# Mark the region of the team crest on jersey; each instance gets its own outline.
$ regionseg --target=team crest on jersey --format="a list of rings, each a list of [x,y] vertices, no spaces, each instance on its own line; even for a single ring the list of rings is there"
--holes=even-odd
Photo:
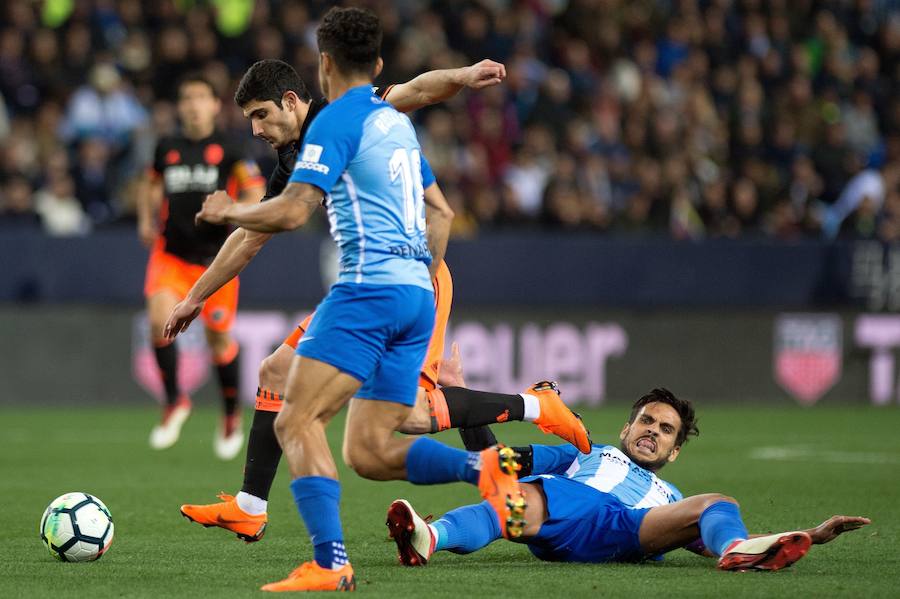
[[[170,165],[177,164],[181,158],[179,150],[171,149],[166,153],[165,158],[165,164]]]
[[[776,382],[802,404],[810,405],[816,402],[839,381],[842,370],[842,324],[839,316],[832,314],[784,314],[777,319],[775,328],[774,365]]]
[[[207,164],[218,165],[224,159],[224,148],[219,144],[214,143],[206,146],[204,150],[204,160]]]

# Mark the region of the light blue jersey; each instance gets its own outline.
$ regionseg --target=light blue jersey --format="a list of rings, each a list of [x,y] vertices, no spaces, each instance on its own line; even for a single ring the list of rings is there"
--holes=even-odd
[[[533,445],[533,475],[561,475],[605,493],[613,495],[629,508],[648,508],[675,502],[684,498],[675,486],[661,479],[654,473],[636,464],[618,448],[610,445],[594,445],[590,454],[583,454],[571,446],[553,446]]]
[[[424,189],[434,183],[434,176],[423,154],[410,120],[374,94],[371,85],[352,88],[318,114],[308,130],[290,182],[313,184],[327,194],[325,202],[331,227],[331,234],[341,250],[339,283],[386,285],[413,285],[432,291],[432,286],[427,267],[432,262],[425,235]]]

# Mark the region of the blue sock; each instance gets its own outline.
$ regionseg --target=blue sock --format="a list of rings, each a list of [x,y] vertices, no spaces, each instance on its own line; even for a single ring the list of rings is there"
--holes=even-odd
[[[456,553],[464,554],[474,552],[502,537],[497,514],[486,500],[480,504],[466,506],[450,511],[432,524],[437,533],[435,551],[446,550]]]
[[[421,485],[446,483],[460,481],[478,485],[479,470],[474,469],[479,459],[479,452],[469,452],[451,447],[426,437],[420,437],[409,448],[406,459],[407,480],[412,483]]]
[[[290,485],[295,502],[307,529],[314,547],[314,558],[319,566],[329,569],[337,569],[349,562],[343,541],[342,529],[339,515],[340,485],[338,481],[330,478],[314,476],[295,478]]]
[[[702,540],[705,546],[716,555],[721,556],[730,544],[736,540],[748,538],[748,532],[741,518],[738,506],[732,502],[719,501],[709,506],[701,515],[699,519],[699,524]]]

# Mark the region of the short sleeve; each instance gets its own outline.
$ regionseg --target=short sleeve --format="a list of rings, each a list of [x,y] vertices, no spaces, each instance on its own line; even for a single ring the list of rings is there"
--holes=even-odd
[[[348,118],[346,114],[335,105],[331,105],[316,117],[305,136],[305,140],[289,180],[292,183],[306,183],[314,185],[327,194],[347,167],[358,148],[361,132],[361,124],[358,119]]]
[[[430,165],[423,153],[421,156],[421,170],[423,189],[426,189],[434,183],[437,182]]]
[[[577,458],[579,454],[578,449],[571,445],[564,445],[550,446],[546,445],[532,444],[533,456],[533,464],[532,475],[549,474],[564,474]]]

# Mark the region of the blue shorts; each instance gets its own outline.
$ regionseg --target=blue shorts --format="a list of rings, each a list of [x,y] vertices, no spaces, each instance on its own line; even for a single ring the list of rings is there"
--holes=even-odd
[[[415,404],[420,371],[423,364],[434,324],[435,309],[433,292],[411,285],[381,285],[337,283],[318,306],[309,328],[300,340],[296,351],[297,355],[325,362],[364,383],[355,397],[389,401],[411,406]]]
[[[546,497],[548,517],[541,527],[537,536],[528,541],[529,550],[539,559],[547,561],[598,563],[607,562],[630,562],[641,561],[645,557],[639,544],[639,530],[642,521],[649,509],[631,509],[613,495],[599,491],[582,483],[563,477],[545,475],[524,477],[521,481],[541,484]]]

